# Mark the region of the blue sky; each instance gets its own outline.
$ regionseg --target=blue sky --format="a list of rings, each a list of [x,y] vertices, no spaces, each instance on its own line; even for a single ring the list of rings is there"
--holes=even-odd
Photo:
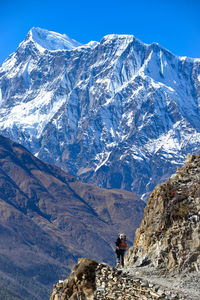
[[[82,43],[86,43],[92,40],[100,41],[104,35],[113,33],[122,34],[132,34],[145,43],[157,42],[175,54],[181,56],[200,57],[200,0],[119,0],[81,0],[83,1],[67,0],[0,0],[0,65],[8,56],[8,55],[15,51],[19,44],[25,37],[30,28],[35,27],[39,27],[65,34],[72,38],[77,40]]]

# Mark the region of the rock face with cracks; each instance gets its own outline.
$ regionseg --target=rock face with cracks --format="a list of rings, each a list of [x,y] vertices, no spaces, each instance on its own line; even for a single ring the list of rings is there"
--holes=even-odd
[[[152,193],[147,203],[143,220],[140,227],[136,232],[134,244],[130,249],[126,258],[126,264],[129,266],[142,266],[147,264],[166,271],[176,273],[192,271],[199,271],[200,267],[200,180],[200,155],[195,156],[189,155],[183,167],[177,170],[175,174],[164,183],[157,186]]]

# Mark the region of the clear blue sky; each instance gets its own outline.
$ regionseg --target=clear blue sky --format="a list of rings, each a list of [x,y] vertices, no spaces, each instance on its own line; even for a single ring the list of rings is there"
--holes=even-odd
[[[8,56],[8,55],[15,51],[19,44],[25,37],[28,31],[33,27],[38,27],[66,34],[70,37],[77,40],[82,43],[86,43],[92,40],[100,41],[104,35],[113,33],[122,34],[132,34],[145,43],[157,42],[175,54],[183,56],[196,57],[200,58],[200,0],[100,0],[98,1],[92,0],[0,0],[0,65]]]

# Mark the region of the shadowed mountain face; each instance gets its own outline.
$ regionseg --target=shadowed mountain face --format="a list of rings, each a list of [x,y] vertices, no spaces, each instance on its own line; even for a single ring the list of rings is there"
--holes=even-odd
[[[38,300],[48,299],[48,293],[52,288],[52,284],[59,279],[65,278],[72,265],[76,262],[78,257],[84,256],[114,264],[114,256],[113,247],[116,236],[119,231],[126,231],[128,239],[132,242],[135,230],[139,225],[143,215],[144,202],[140,200],[132,193],[121,190],[108,190],[97,188],[95,186],[83,183],[56,167],[42,162],[29,153],[24,147],[0,135],[0,278],[4,285],[18,291],[23,298]]]

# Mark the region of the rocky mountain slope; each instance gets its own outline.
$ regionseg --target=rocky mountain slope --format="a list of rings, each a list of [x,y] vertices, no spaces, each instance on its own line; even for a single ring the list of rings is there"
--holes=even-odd
[[[133,239],[134,233],[141,221],[144,209],[144,202],[140,200],[131,192],[120,190],[108,190],[97,188],[92,185],[82,183],[55,166],[44,163],[35,157],[22,146],[0,135],[0,281],[0,294],[10,290],[19,295],[18,299],[39,300],[47,300],[53,283],[67,275],[72,265],[77,261],[78,257],[86,256],[113,264],[114,258],[113,245],[119,230],[127,232],[129,243]]]
[[[124,270],[118,270],[107,265],[103,265],[94,261],[80,260],[71,273],[70,277],[56,285],[52,294],[50,300],[61,299],[141,299],[158,299],[162,300],[167,299],[179,299],[196,300],[200,299],[200,225],[199,221],[200,215],[200,155],[194,156],[190,155],[182,168],[177,169],[176,173],[165,182],[156,187],[149,198],[145,210],[145,214],[141,224],[136,233],[134,244],[129,250],[125,260],[125,266]]]
[[[91,182],[99,186],[107,188],[121,188],[132,191],[145,199],[157,183],[165,180],[182,164],[188,153],[197,154],[200,144],[200,114],[199,110],[200,100],[200,59],[193,59],[176,56],[156,43],[147,45],[138,40],[134,36],[124,35],[107,35],[99,43],[93,42],[86,45],[82,45],[66,36],[38,28],[33,28],[15,52],[4,63],[0,69],[0,132],[4,135],[23,144],[34,154],[43,160],[61,167],[62,169],[86,182]]]
[[[200,183],[200,155],[195,156],[189,156],[182,168],[178,169],[170,179],[156,187],[150,197],[145,208],[145,214],[141,225],[136,234],[133,248],[130,249],[127,258],[127,265],[135,265],[148,264],[160,269],[175,273],[185,271],[200,271]]]

